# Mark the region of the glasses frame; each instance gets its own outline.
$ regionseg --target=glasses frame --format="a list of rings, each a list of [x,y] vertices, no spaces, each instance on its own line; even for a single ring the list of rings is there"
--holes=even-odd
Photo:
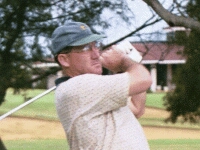
[[[94,49],[98,49],[100,52],[102,49],[102,43],[97,41],[93,42],[92,42],[88,44],[80,46],[73,47],[71,51],[72,52],[79,53],[89,51]]]
[[[97,50],[102,51],[103,44],[99,41],[95,41],[93,42],[92,42],[83,46],[68,46],[64,48],[59,53],[54,56],[55,61],[59,64],[58,59],[57,59],[59,54],[67,54],[72,52],[79,53],[80,53],[92,50],[93,49],[99,49]]]

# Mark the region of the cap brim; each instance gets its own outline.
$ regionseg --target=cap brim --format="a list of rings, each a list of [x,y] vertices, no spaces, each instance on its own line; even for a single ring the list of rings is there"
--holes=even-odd
[[[91,34],[93,35],[90,35],[77,41],[70,44],[69,46],[78,46],[87,44],[91,42],[99,40],[106,37],[105,35]]]

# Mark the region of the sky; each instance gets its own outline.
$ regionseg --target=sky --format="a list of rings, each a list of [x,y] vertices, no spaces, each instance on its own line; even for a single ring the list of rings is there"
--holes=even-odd
[[[144,21],[145,21],[151,17],[152,13],[151,11],[152,11],[146,3],[145,3],[141,0],[126,0],[131,10],[133,11],[134,17],[132,20],[132,26],[128,25],[123,21],[118,18],[112,13],[108,10],[103,12],[102,18],[112,24],[112,26],[108,29],[103,31],[105,31],[106,32],[107,38],[104,39],[104,44],[108,44],[126,35],[132,31],[133,31],[138,27],[144,23]],[[139,33],[144,33],[161,32],[165,33],[165,30],[164,32],[163,28],[169,26],[163,21],[160,22],[154,25],[152,25],[140,31]],[[170,5],[174,2],[171,0],[160,0],[161,3],[164,3],[164,6],[166,9],[170,7]],[[134,41],[138,41],[141,39],[134,37],[130,37],[132,38],[125,39],[134,42]],[[41,40],[41,43],[46,43],[45,40]],[[162,39],[159,37],[153,37],[155,38]],[[51,51],[50,53],[47,54],[51,54]]]
[[[116,17],[109,13],[109,11],[108,11],[103,14],[105,19],[107,19],[111,24],[112,22],[112,27],[107,30],[106,31],[107,36],[106,43],[109,43],[118,39],[123,36],[124,36],[132,31],[136,28],[143,24],[146,20],[150,18],[152,14],[151,10],[148,5],[141,0],[126,0],[130,8],[133,12],[134,14],[134,18],[132,22],[133,24],[132,26],[128,26],[124,23],[116,18]],[[166,32],[162,29],[165,27],[168,27],[168,25],[163,21],[160,22],[154,25],[152,25],[140,31],[140,33],[144,33],[161,32],[165,33]],[[160,0],[161,3],[164,3],[164,7],[167,8],[169,8],[172,3],[172,0]],[[129,38],[129,40],[138,40],[140,39],[134,38]]]

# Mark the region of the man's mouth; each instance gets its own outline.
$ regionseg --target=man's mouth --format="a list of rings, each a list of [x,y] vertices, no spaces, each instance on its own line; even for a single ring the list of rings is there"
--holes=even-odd
[[[91,64],[94,66],[101,66],[101,63],[99,62],[95,62]]]

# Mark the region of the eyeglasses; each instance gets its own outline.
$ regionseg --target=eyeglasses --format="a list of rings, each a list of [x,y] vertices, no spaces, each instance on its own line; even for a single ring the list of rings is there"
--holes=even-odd
[[[102,43],[100,42],[93,42],[91,43],[90,43],[86,45],[82,46],[78,46],[74,47],[73,48],[71,52],[75,52],[79,53],[89,51],[95,49],[99,50],[100,52],[102,49]]]
[[[101,42],[97,41],[93,42],[83,46],[78,46],[72,47],[72,46],[64,48],[64,50],[54,56],[55,61],[58,62],[57,58],[59,54],[69,54],[67,53],[74,52],[79,53],[89,51],[95,49],[100,50],[98,51],[102,51],[102,46],[103,46]]]

